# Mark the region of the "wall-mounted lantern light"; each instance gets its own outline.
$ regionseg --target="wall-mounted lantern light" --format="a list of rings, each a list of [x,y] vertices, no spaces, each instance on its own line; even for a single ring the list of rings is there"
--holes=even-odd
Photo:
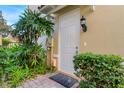
[[[83,15],[81,19],[80,18],[82,29],[85,33],[87,30],[86,19]]]

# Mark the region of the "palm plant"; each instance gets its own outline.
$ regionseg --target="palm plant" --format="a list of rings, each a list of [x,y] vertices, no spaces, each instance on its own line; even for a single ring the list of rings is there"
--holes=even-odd
[[[14,28],[15,28],[13,32],[17,37],[18,35],[19,40],[24,44],[29,44],[27,45],[32,44],[37,44],[37,41],[39,37],[43,34],[49,36],[47,37],[51,36],[51,34],[53,31],[53,26],[54,24],[50,21],[45,18],[41,17],[41,13],[35,11],[27,10],[29,9],[25,10],[25,12],[20,16],[20,20],[15,24],[14,23]]]
[[[45,52],[43,48],[42,50],[42,44],[40,47],[37,42],[37,41],[39,37],[43,35],[48,35],[46,36],[50,37],[53,31],[53,27],[54,25],[51,21],[46,19],[45,17],[41,17],[41,13],[40,13],[36,11],[32,11],[27,9],[20,17],[20,19],[15,25],[14,23],[14,27],[13,34],[18,37],[20,41],[22,44],[22,49],[23,49],[22,51],[18,51],[16,58],[16,62],[20,64],[19,65],[23,66],[28,65],[28,67],[32,68],[33,67],[39,64],[44,62],[45,61],[46,61],[46,50]],[[44,60],[42,60],[43,58]]]

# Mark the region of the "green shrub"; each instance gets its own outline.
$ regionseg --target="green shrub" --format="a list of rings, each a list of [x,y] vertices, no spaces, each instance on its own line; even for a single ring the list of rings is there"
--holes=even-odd
[[[123,74],[124,72],[121,67],[120,63],[124,61],[120,56],[112,55],[101,55],[89,53],[84,53],[82,54],[76,55],[74,58],[74,67],[76,72],[75,74],[79,77],[83,77],[87,80],[85,81],[81,81],[80,83],[80,87],[89,87],[106,88],[113,88],[124,87],[124,81],[123,83],[124,74]]]
[[[9,87],[15,87],[19,85],[21,81],[22,81],[27,78],[27,77],[29,74],[29,69],[27,68],[23,69],[19,67],[15,67],[12,71],[10,75],[11,77],[10,82],[11,86]]]
[[[34,73],[32,74],[46,74],[48,70],[48,67],[44,64],[41,65],[40,63],[40,65],[35,67],[36,68],[34,68],[30,70]]]
[[[0,47],[0,80],[4,80],[5,78],[6,71],[5,70],[7,67],[8,62],[7,64],[7,58],[8,58],[7,54],[4,48]]]
[[[2,38],[2,42],[3,46],[7,46],[11,41],[9,38],[5,37],[6,38]]]
[[[34,77],[38,74],[44,74],[50,71],[50,68],[47,66],[46,61],[46,56],[45,52],[46,53],[42,47],[43,46],[32,46],[34,45],[30,46],[21,45],[19,46],[16,45],[10,48],[4,48],[0,47],[0,86],[5,87],[4,85],[5,82],[7,86],[6,87],[15,87],[19,85],[23,80],[29,78]]]
[[[29,45],[31,46],[27,45],[29,46],[21,45],[20,45],[18,50],[15,54],[14,58],[15,64],[20,66],[25,67],[26,64],[29,68],[34,68],[34,67],[43,63],[46,63],[46,54],[44,53],[46,53],[44,49],[43,49],[41,45]]]
[[[81,88],[96,88],[96,83],[95,82],[83,81],[84,80],[80,81],[80,84],[79,84]]]

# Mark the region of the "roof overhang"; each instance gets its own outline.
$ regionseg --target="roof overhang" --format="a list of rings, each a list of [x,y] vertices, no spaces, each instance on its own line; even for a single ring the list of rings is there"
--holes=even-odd
[[[40,10],[39,8],[40,12],[41,12],[47,15],[54,13],[59,10],[67,6],[68,5],[47,5],[43,6]]]

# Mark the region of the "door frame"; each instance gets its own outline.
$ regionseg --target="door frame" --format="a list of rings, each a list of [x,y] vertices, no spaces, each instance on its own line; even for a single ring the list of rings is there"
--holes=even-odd
[[[58,71],[64,72],[63,71],[62,70],[60,65],[61,61],[61,43],[60,40],[61,42],[60,38],[61,40],[60,29],[60,17],[62,17],[63,16],[74,12],[77,11],[79,12],[79,21],[80,19],[80,8],[76,8],[76,9],[70,11],[63,14],[58,17]],[[80,31],[79,32],[79,52],[80,50]],[[68,74],[69,74],[71,73],[63,72]],[[80,30],[80,26],[79,25],[79,30]],[[79,22],[79,24],[80,24],[80,23]]]

